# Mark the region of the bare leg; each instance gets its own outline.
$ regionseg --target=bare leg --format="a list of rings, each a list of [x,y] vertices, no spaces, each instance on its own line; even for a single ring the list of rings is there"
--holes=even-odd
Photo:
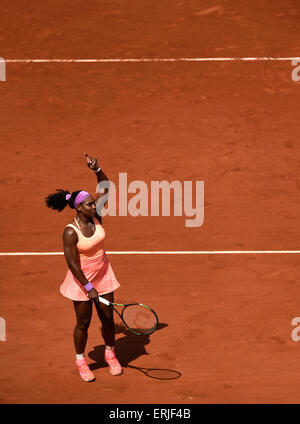
[[[97,312],[98,316],[102,324],[102,335],[106,346],[114,346],[115,340],[115,326],[113,314],[113,310],[108,306],[101,303],[96,303],[95,301],[95,305]],[[113,292],[105,295],[100,295],[111,302],[114,302],[114,297]]]
[[[92,301],[90,300],[88,301],[73,301],[77,322],[76,326],[75,326],[73,335],[74,339],[75,349],[77,354],[81,354],[84,353],[86,345],[88,334],[88,329],[91,321],[92,313]]]

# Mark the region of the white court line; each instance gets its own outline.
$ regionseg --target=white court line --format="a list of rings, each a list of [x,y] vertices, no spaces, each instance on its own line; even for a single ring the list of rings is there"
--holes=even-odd
[[[95,63],[134,62],[200,62],[223,61],[288,61],[299,60],[300,62],[300,57],[212,57],[208,58],[114,58],[84,59],[5,59],[5,63],[55,63],[59,62],[74,63]]]
[[[203,255],[211,255],[234,254],[299,254],[300,250],[255,250],[251,251],[106,251],[107,254],[116,255],[140,255],[138,254],[147,255]],[[0,252],[0,256],[50,256],[63,255],[63,252]]]

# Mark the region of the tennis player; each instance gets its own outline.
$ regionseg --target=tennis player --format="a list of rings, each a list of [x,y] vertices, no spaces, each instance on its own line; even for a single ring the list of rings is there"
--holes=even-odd
[[[76,211],[76,216],[65,228],[63,235],[64,254],[68,267],[68,271],[60,289],[62,295],[73,301],[77,322],[73,333],[76,355],[76,362],[81,378],[87,382],[95,381],[95,377],[87,364],[84,354],[88,335],[88,329],[91,322],[93,303],[102,325],[102,334],[105,344],[105,351],[104,358],[108,365],[111,374],[115,376],[122,374],[122,368],[116,357],[114,348],[115,338],[115,326],[113,316],[113,310],[98,301],[98,294],[111,302],[115,301],[113,293],[120,285],[117,280],[104,250],[105,231],[102,225],[102,218],[97,214],[95,200],[91,194],[83,190],[75,191],[72,194],[65,190],[60,189],[46,197],[46,206],[60,212],[68,205]],[[98,182],[109,180],[100,168],[97,159],[85,155],[88,167],[95,172]],[[108,188],[102,195],[107,194]]]

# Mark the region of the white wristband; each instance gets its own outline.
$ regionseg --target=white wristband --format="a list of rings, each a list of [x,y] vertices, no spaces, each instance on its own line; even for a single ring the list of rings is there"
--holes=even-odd
[[[101,168],[99,167],[98,169],[93,172],[97,173],[102,170],[101,169]]]

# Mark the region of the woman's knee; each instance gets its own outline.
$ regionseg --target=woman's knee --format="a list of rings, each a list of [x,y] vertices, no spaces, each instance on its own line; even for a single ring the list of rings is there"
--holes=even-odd
[[[85,318],[82,319],[77,321],[76,328],[83,331],[87,331],[90,325],[90,321],[92,320],[88,319],[83,319]]]
[[[112,325],[114,322],[114,317],[113,310],[109,309],[110,310],[106,309],[104,312],[103,309],[100,317],[102,322],[104,322]]]
[[[115,326],[115,324],[114,320],[113,315],[108,317],[109,316],[103,315],[102,314],[101,321],[102,327],[103,329],[114,330]]]
[[[85,302],[84,301],[80,302],[74,301],[74,304],[76,316],[76,327],[74,328],[77,328],[81,330],[87,330],[89,327],[91,321],[92,313],[92,303],[91,301]]]

